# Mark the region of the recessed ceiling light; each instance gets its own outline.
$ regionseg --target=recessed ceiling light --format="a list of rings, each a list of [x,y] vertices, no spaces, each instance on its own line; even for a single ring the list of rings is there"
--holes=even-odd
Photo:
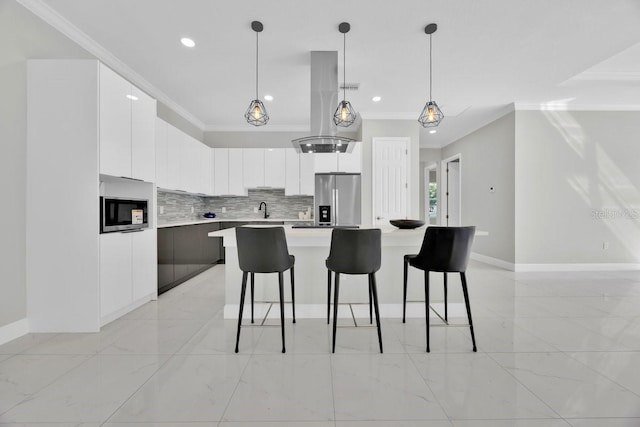
[[[180,41],[185,46],[191,48],[195,46],[195,42],[191,39],[186,37],[182,37]]]
[[[272,101],[274,99],[272,95],[265,95],[264,98],[267,101]]]
[[[139,98],[133,95],[127,94],[126,97],[131,100],[136,101],[139,99]]]
[[[311,147],[311,144],[309,143],[306,144],[307,147]]]
[[[381,97],[379,96],[374,96],[372,99],[373,102],[379,102],[381,101]]]
[[[429,131],[430,134],[434,134],[438,131],[434,129],[433,129]]]

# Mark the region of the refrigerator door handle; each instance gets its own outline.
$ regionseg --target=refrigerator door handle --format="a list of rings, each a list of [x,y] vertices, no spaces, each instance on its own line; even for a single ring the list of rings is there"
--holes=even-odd
[[[336,203],[337,199],[336,194],[337,191],[334,187],[331,191],[331,203],[333,208],[331,214],[331,225],[336,225],[337,215],[337,208]]]

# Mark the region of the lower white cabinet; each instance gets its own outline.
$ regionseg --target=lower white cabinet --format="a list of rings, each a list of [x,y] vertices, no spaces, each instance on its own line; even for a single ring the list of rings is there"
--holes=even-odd
[[[100,318],[105,323],[132,309],[139,301],[146,302],[144,298],[152,296],[157,290],[157,236],[155,228],[138,232],[124,233],[108,233],[100,235]]]

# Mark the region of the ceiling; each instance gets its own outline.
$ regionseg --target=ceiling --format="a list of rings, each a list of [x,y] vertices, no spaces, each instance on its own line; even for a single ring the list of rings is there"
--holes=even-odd
[[[255,34],[250,28],[251,21],[259,20],[265,25],[260,37],[260,96],[271,94],[275,100],[265,103],[272,120],[258,131],[308,130],[309,118],[310,50],[339,50],[339,66],[342,70],[342,35],[338,31],[339,22],[348,21],[352,29],[347,35],[347,83],[359,83],[359,91],[347,93],[347,98],[364,119],[416,119],[429,96],[428,37],[424,32],[425,24],[436,22],[439,30],[433,35],[433,97],[446,115],[435,135],[421,129],[421,146],[443,146],[505,113],[514,103],[520,108],[640,109],[640,2],[636,0],[540,0],[533,2],[506,0],[465,0],[447,1],[425,0],[318,0],[238,1],[186,0],[18,0],[34,11],[34,4],[75,32],[75,27],[104,49],[101,59],[205,130],[253,130],[242,116],[255,94]],[[195,48],[184,48],[178,40],[186,35],[196,42]],[[383,98],[378,104],[370,100],[375,94]]]

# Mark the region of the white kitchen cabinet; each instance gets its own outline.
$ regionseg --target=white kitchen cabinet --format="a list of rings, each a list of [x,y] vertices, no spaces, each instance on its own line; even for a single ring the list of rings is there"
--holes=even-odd
[[[290,195],[300,195],[300,156],[294,148],[287,148],[285,151],[285,196]]]
[[[242,148],[243,160],[243,183],[245,188],[256,188],[264,186],[265,160],[265,150],[257,148]]]
[[[362,173],[361,142],[357,142],[354,146],[351,153],[338,153],[338,172]]]
[[[272,188],[285,188],[286,174],[286,158],[285,149],[281,148],[264,149],[264,186]]]
[[[151,182],[155,182],[155,133],[156,101],[101,63],[99,69],[99,107],[100,123],[99,127],[100,143],[100,173],[113,176],[139,179]]]
[[[333,172],[338,172],[338,153],[313,153],[314,159],[314,169],[316,173]]]
[[[243,196],[247,195],[246,187],[243,183],[243,149],[235,148],[230,148],[228,152],[228,177],[229,183],[228,185],[229,195],[236,195]]]
[[[178,189],[191,193],[198,193],[199,188],[200,168],[200,160],[197,158],[198,154],[199,142],[190,136],[181,132],[182,146],[180,152],[180,185]]]
[[[148,229],[141,232],[127,233],[131,236],[132,258],[132,285],[131,290],[133,303],[156,293],[158,285],[157,276],[157,267],[158,263],[157,256],[157,231],[154,229]]]
[[[213,162],[211,157],[211,153],[212,149],[204,144],[201,144],[200,149],[199,159],[201,164],[201,185],[202,187],[200,192],[207,195],[211,195],[212,193]]]
[[[131,237],[130,233],[109,233],[100,235],[100,313],[101,319],[109,316],[130,304],[132,300],[131,288],[132,286],[132,250]]]
[[[183,145],[183,133],[173,126],[169,125],[167,127],[167,150],[168,154],[167,177],[167,186],[164,188],[176,190],[181,189],[181,153]]]
[[[156,118],[155,145],[156,171],[156,185],[160,188],[168,188],[168,143],[167,139],[168,125],[165,121],[159,118]]]
[[[114,176],[131,177],[131,84],[106,66],[100,63],[99,72],[99,111],[100,119],[99,123],[100,147],[100,173]]]
[[[156,101],[136,87],[131,85],[131,177],[149,182],[156,182],[155,141],[156,111]]]
[[[229,149],[225,148],[215,148],[212,150],[213,164],[213,195],[226,195],[230,194],[229,189]]]
[[[299,155],[300,163],[300,195],[309,195],[314,196],[315,192],[315,170],[314,172],[315,157],[313,153],[303,153]]]

